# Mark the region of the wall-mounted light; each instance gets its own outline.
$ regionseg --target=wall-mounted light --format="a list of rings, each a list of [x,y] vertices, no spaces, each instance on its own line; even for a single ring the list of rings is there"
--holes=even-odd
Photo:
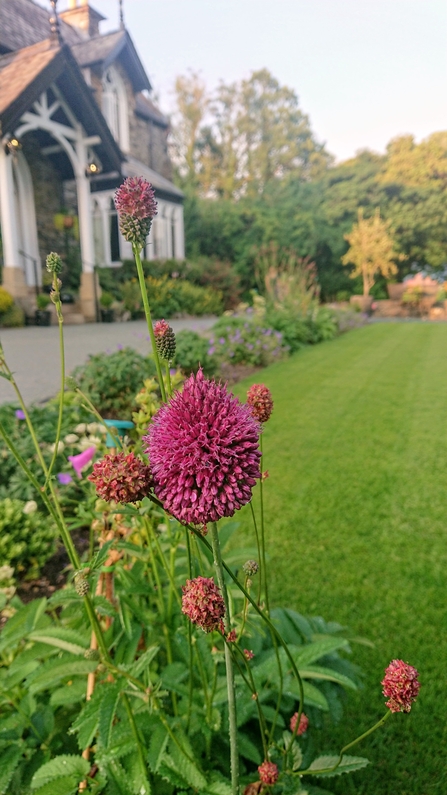
[[[14,137],[5,142],[5,152],[11,154],[16,154],[21,148],[22,150],[22,145],[18,139]]]
[[[101,172],[101,168],[99,164],[98,163],[94,161],[90,161],[87,166],[86,168],[86,172],[87,176],[93,176],[97,175]]]

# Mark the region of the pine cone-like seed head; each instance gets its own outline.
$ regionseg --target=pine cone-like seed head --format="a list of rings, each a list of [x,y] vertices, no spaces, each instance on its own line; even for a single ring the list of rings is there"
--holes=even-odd
[[[176,343],[175,334],[173,330],[165,320],[161,320],[156,322],[154,326],[154,332],[157,350],[160,357],[165,360],[170,361],[174,358],[176,349]]]
[[[76,592],[79,596],[85,596],[89,591],[89,583],[85,576],[83,572],[80,572],[74,576],[74,585]]]
[[[92,648],[88,649],[84,652],[84,658],[88,660],[93,660],[95,661],[100,659],[100,654],[98,650],[96,649],[90,649]]]
[[[121,233],[126,240],[130,242],[139,245],[141,249],[145,246],[147,237],[150,231],[152,220],[151,218],[136,218],[124,213],[119,216],[119,226]]]

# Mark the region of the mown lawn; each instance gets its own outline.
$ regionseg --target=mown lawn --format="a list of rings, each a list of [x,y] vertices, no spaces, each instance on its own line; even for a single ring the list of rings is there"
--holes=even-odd
[[[264,432],[265,466],[271,474],[265,485],[267,496],[267,526],[273,601],[311,615],[320,615],[348,626],[354,635],[364,635],[376,644],[373,649],[354,644],[352,657],[365,671],[365,688],[357,695],[349,695],[343,724],[321,733],[321,750],[335,750],[373,724],[384,712],[380,681],[390,659],[401,658],[419,668],[422,685],[419,698],[410,715],[399,714],[352,752],[368,756],[373,765],[356,775],[321,781],[341,795],[445,795],[447,788],[447,324],[402,323],[373,325],[354,331],[338,339],[301,352],[236,388],[242,396],[250,382],[264,381],[273,393],[276,408]],[[242,512],[243,529],[249,528],[249,513]]]

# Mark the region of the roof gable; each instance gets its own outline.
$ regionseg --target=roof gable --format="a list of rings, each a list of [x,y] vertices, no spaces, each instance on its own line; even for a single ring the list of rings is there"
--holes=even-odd
[[[68,104],[88,135],[99,135],[102,143],[98,145],[98,152],[106,170],[119,170],[123,156],[111,133],[107,124],[91,93],[75,60],[67,46],[57,47],[48,40],[0,58],[0,119],[3,133],[13,132],[23,114],[30,109],[41,93],[55,83],[61,91]]]
[[[126,30],[120,30],[115,32],[99,36],[76,43],[72,47],[73,54],[81,67],[88,67],[100,63],[105,70],[118,58],[127,71],[135,92],[146,90],[151,90],[152,87],[132,41]]]

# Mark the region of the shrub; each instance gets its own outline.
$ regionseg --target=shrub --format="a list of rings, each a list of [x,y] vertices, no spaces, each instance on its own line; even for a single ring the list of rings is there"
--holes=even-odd
[[[25,322],[25,314],[22,308],[17,305],[18,304],[13,304],[5,313],[1,315],[0,320],[0,325],[4,327],[20,327],[24,326]]]
[[[46,310],[51,300],[48,294],[44,293],[39,293],[36,298],[37,308],[42,311]]]
[[[0,315],[3,314],[13,306],[14,302],[12,296],[8,293],[6,289],[0,286]]]
[[[187,375],[197,371],[200,365],[206,375],[214,375],[218,369],[218,363],[215,357],[208,353],[209,345],[208,340],[202,337],[196,332],[188,330],[182,330],[176,336],[176,347],[175,364]]]
[[[234,317],[232,318],[222,318],[213,328],[213,334],[209,341],[209,355],[214,355],[220,363],[227,362],[234,364],[243,364],[257,366],[265,366],[285,355],[289,348],[284,344],[281,332],[265,326],[255,320]]]
[[[131,419],[131,414],[135,407],[135,396],[141,387],[141,383],[147,378],[155,374],[155,366],[152,360],[143,356],[130,348],[124,348],[111,354],[102,353],[90,356],[86,364],[75,369],[73,375],[82,391],[86,393],[101,415],[106,418],[121,419]]]
[[[335,314],[323,307],[317,306],[306,314],[297,313],[289,309],[272,309],[267,313],[266,322],[283,335],[283,340],[293,353],[305,344],[313,344],[334,338],[339,331]]]
[[[103,291],[101,295],[99,300],[100,306],[106,309],[110,309],[114,302],[114,295],[109,292],[105,291]]]
[[[146,279],[153,318],[171,317],[177,314],[184,313],[194,315],[219,314],[222,310],[222,304],[221,295],[210,289],[191,284],[185,280],[177,279],[171,279],[164,276],[160,278],[149,277]]]
[[[11,564],[18,572],[25,572],[30,576],[36,576],[38,571],[53,554],[55,547],[56,530],[46,515],[40,513],[35,502],[26,502],[8,497],[0,501],[0,559],[3,565]]]
[[[229,261],[223,261],[213,257],[201,257],[191,262],[188,262],[185,275],[187,280],[204,287],[208,287],[222,295],[223,306],[225,310],[234,309],[240,301],[241,293],[240,277]]]
[[[139,317],[142,311],[142,303],[141,294],[138,282],[135,278],[124,283],[121,287],[119,297],[123,301],[124,309],[131,313],[131,317],[134,318]]]

